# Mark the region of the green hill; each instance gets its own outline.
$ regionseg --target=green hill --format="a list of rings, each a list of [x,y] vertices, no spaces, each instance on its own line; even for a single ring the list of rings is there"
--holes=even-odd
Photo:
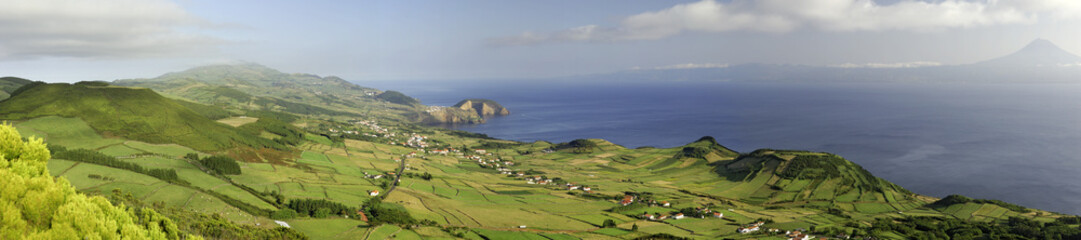
[[[76,117],[82,119],[104,136],[116,136],[153,143],[175,143],[203,151],[218,151],[240,146],[263,147],[283,147],[279,144],[259,137],[241,134],[234,128],[215,122],[172,100],[165,98],[149,89],[110,86],[103,83],[86,83],[68,84],[59,83],[55,84],[44,84],[27,88],[0,103],[0,119],[21,120],[47,116]]]
[[[13,92],[24,85],[34,82],[29,80],[15,77],[2,77],[0,80],[0,100],[8,98],[11,94]]]
[[[378,99],[393,103],[404,105],[416,105],[421,103],[417,99],[410,97],[400,92],[394,91],[387,91],[377,95],[376,96]]]
[[[400,118],[403,108],[414,112],[413,106],[400,106],[398,110],[382,106],[386,104],[375,97],[382,92],[375,89],[362,87],[334,76],[322,77],[310,74],[287,74],[261,65],[248,63],[248,64],[202,66],[179,72],[168,73],[155,78],[118,80],[113,83],[120,86],[144,87],[152,89],[170,97],[180,98],[199,103],[230,108],[239,112],[255,110],[284,112],[303,115],[355,117],[360,114],[366,114]]]
[[[716,162],[714,171],[731,181],[739,183],[735,189],[742,189],[731,193],[750,203],[781,205],[804,205],[837,208],[864,213],[876,213],[900,211],[921,206],[925,203],[907,190],[875,176],[858,165],[833,154],[801,151],[787,151],[765,149],[742,155],[733,160]]]

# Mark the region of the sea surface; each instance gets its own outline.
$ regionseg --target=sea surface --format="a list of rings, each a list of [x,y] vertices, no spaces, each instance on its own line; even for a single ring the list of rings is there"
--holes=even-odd
[[[511,115],[489,119],[487,124],[447,126],[509,140],[564,142],[579,138],[600,138],[631,148],[643,146],[676,147],[708,135],[716,138],[719,143],[740,152],[747,152],[762,148],[810,150],[835,153],[861,165],[872,173],[917,193],[939,197],[954,194],[1002,200],[1031,207],[1071,214],[1081,214],[1081,85],[1009,84],[817,84],[716,82],[700,83],[570,85],[489,81],[463,84],[457,81],[431,81],[423,83],[410,82],[367,84],[376,88],[397,90],[418,98],[426,105],[450,106],[465,98],[487,98],[496,100],[511,111]]]

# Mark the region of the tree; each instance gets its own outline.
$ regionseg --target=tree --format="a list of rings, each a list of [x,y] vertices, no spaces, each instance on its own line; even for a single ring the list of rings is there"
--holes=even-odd
[[[611,219],[607,219],[603,222],[602,227],[604,228],[608,228],[615,227],[616,225],[616,223]]]
[[[297,217],[298,213],[295,210],[287,208],[286,208],[278,210],[271,215],[271,218],[279,220],[284,220],[291,219]]]
[[[636,223],[632,225],[631,231],[636,232],[638,231],[638,226]]]
[[[41,139],[34,138],[24,141],[15,128],[8,124],[0,124],[0,191],[0,212],[4,216],[0,227],[0,239],[78,239],[88,236],[99,239],[179,239],[175,223],[152,211],[130,211],[124,207],[114,206],[101,196],[90,197],[79,193],[63,178],[55,179],[50,175],[47,166],[47,162],[52,156]],[[188,240],[199,237],[187,236]]]

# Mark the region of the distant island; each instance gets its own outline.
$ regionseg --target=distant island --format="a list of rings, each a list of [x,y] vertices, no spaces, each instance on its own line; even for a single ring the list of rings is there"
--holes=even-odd
[[[510,111],[495,101],[487,99],[465,99],[450,107],[440,107],[436,106],[428,108],[426,112],[430,118],[426,118],[422,121],[430,123],[468,124],[477,124],[486,122],[486,118],[492,117],[509,115]]]

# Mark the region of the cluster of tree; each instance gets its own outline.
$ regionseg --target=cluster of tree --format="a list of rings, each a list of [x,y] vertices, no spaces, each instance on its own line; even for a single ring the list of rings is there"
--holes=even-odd
[[[172,183],[182,183],[174,169],[149,169],[133,163],[121,161],[114,157],[106,155],[96,151],[84,149],[76,149],[70,150],[64,147],[55,145],[50,145],[49,149],[54,158],[95,164],[132,171],[138,173],[147,175]]]
[[[413,225],[418,223],[403,207],[396,205],[382,202],[381,198],[371,198],[363,205],[362,210],[368,214],[369,224],[374,225],[386,224],[407,225]]]
[[[666,233],[658,233],[635,238],[633,239],[636,240],[686,240],[691,238],[681,237],[677,236]]]
[[[77,192],[67,181],[58,181],[50,175],[47,166],[50,155],[45,145],[40,141],[24,141],[14,128],[6,124],[0,124],[0,167],[0,197],[0,210],[3,220],[0,224],[0,239],[80,239],[85,237],[101,239],[178,239],[182,236],[188,239],[198,239],[198,236],[186,236],[178,231],[175,222],[152,211],[137,211],[112,205],[106,198],[88,196]]]
[[[523,145],[525,143],[515,142],[510,143],[506,142],[484,141],[483,142],[479,147],[479,148],[488,149],[504,149],[511,148]]]
[[[116,179],[114,178],[100,175],[96,174],[88,174],[87,178],[94,179],[107,181],[111,181]]]
[[[433,177],[430,173],[426,172],[425,172],[421,174],[410,172],[408,172],[403,174],[404,177],[415,178],[420,178],[424,180],[430,181]]]
[[[316,218],[324,218],[336,215],[348,216],[354,218],[358,216],[356,213],[357,209],[340,203],[321,199],[291,199],[285,207],[294,211],[295,211],[298,216],[310,216]]]
[[[999,200],[985,199],[973,199],[965,196],[959,195],[948,195],[948,196],[933,203],[928,206],[938,208],[943,207],[947,207],[956,204],[962,204],[972,202],[972,203],[987,204],[992,204],[997,205],[1010,210],[1024,213],[1031,212],[1031,209],[1018,205],[1005,202]]]
[[[575,153],[588,153],[592,151],[599,146],[595,143],[586,139],[576,139],[566,143],[562,143],[555,146],[550,149],[553,150],[557,150],[570,149]]]
[[[910,217],[902,219],[877,219],[870,228],[862,229],[862,234],[874,236],[886,232],[895,232],[913,239],[1081,239],[1081,230],[1068,224],[1076,218],[1068,218],[1046,223],[1023,217],[1009,217],[1006,221],[988,222],[965,221],[951,218],[933,217]]]
[[[694,158],[705,159],[708,154],[712,151],[709,147],[705,147],[690,146],[682,148],[681,152],[676,154],[676,158]]]
[[[837,166],[844,165],[844,160],[832,155],[799,155],[792,159],[783,172],[779,174],[782,178],[797,179],[795,178],[808,179],[822,179],[826,178],[839,177],[841,174]]]
[[[128,193],[123,193],[119,190],[114,190],[109,199],[112,204],[118,206],[126,206],[136,212],[155,211],[172,220],[176,228],[170,228],[166,225],[161,225],[163,229],[178,229],[181,234],[189,234],[198,235],[210,239],[308,239],[305,235],[292,229],[283,227],[263,228],[250,225],[233,223],[219,214],[210,215],[179,208],[168,206],[162,202],[157,202],[149,204],[142,201]],[[147,221],[142,219],[152,220],[157,219],[152,215],[142,214],[139,219],[148,223],[154,223],[154,221]]]
[[[601,228],[611,228],[616,227],[616,223],[611,219],[606,219],[602,224]]]
[[[457,130],[452,130],[445,132],[449,135],[466,138],[490,139],[496,139],[491,137],[486,134],[480,133],[474,133],[465,131]]]
[[[210,156],[200,159],[199,159],[197,154],[189,153],[184,157],[190,160],[195,160],[205,167],[211,170],[220,174],[238,175],[242,173],[239,165],[236,160],[230,157],[222,155],[218,155]]]

